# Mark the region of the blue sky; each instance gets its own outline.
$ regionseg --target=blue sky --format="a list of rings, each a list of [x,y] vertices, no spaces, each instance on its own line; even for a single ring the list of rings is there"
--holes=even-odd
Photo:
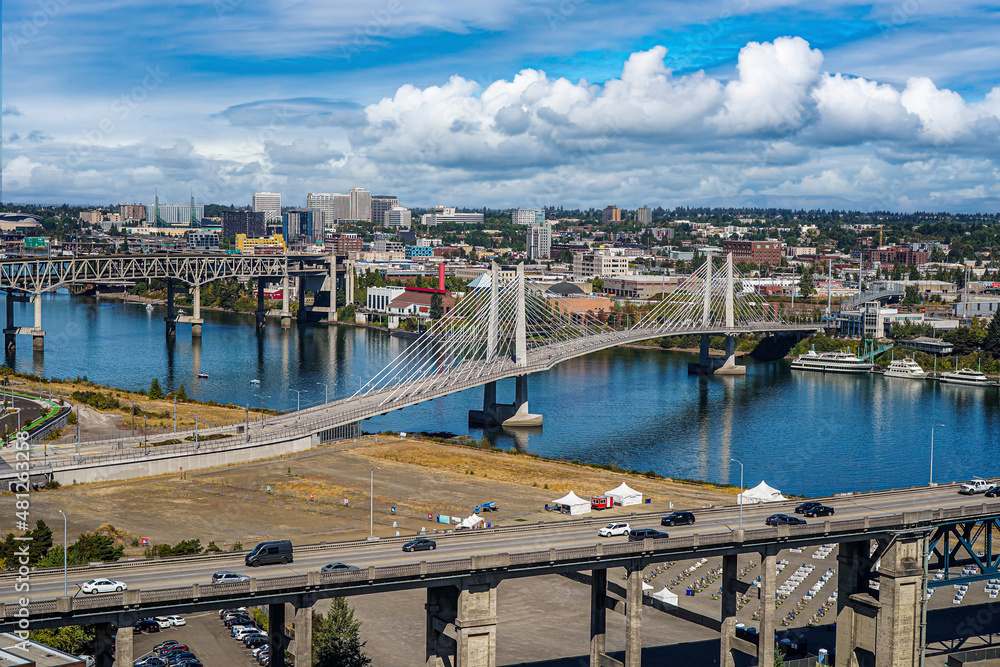
[[[827,0],[799,3],[768,0],[590,2],[582,0],[517,0],[458,3],[442,1],[186,0],[175,2],[108,0],[5,0],[2,5],[3,201],[95,204],[151,200],[154,187],[164,200],[186,200],[190,191],[201,201],[246,204],[255,190],[279,191],[285,204],[301,205],[307,192],[341,192],[358,185],[399,196],[404,204],[618,206],[698,204],[776,204],[904,210],[996,210],[1000,201],[997,162],[1000,157],[999,11],[967,0],[876,3]]]

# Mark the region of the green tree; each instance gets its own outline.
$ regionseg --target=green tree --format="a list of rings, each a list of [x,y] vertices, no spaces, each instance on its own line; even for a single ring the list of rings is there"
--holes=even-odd
[[[106,536],[93,533],[85,533],[80,535],[75,543],[69,546],[68,553],[69,564],[83,564],[91,562],[115,562],[124,555],[124,547],[115,547],[111,538]]]
[[[815,292],[813,273],[810,269],[804,272],[799,281],[799,289],[800,295],[805,298],[812,296]]]
[[[912,281],[916,281],[920,279],[920,275],[916,265],[912,265],[909,272],[908,279]]]
[[[443,315],[443,301],[441,293],[435,293],[431,295],[430,304],[430,316],[432,320],[439,320]]]
[[[988,325],[983,343],[983,349],[988,355],[995,359],[1000,357],[1000,310],[993,317]]]
[[[150,387],[148,394],[149,398],[153,400],[159,400],[164,398],[164,394],[162,390],[161,386],[157,378],[153,378]]]
[[[904,290],[904,297],[902,301],[902,305],[915,305],[921,302],[917,286],[912,285],[910,286],[906,286]]]
[[[94,625],[77,626],[67,626],[59,628],[31,630],[29,634],[30,639],[61,651],[77,655],[86,652],[89,646],[94,639]]]
[[[313,614],[313,667],[366,667],[371,664],[371,660],[364,651],[365,642],[361,642],[359,632],[362,621],[355,619],[353,610],[344,598],[332,598],[331,608],[327,615]]]
[[[182,401],[187,400],[187,396],[185,387],[183,383],[182,383],[179,388],[175,393],[177,399]]]

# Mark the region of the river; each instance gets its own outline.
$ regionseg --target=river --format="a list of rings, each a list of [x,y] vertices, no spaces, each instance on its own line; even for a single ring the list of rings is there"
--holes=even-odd
[[[787,493],[812,494],[906,486],[929,481],[930,427],[936,423],[934,477],[938,482],[998,474],[998,390],[869,376],[840,376],[790,371],[788,362],[748,362],[744,378],[707,378],[686,375],[690,355],[641,349],[615,349],[579,358],[529,378],[530,411],[544,415],[545,426],[513,435],[505,432],[487,434],[500,447],[516,446],[537,454],[617,465],[677,477],[739,484],[740,467],[731,458],[743,461],[747,486],[763,480]],[[261,334],[254,331],[253,316],[205,311],[203,339],[192,342],[188,325],[178,325],[174,344],[165,343],[163,307],[148,313],[143,305],[76,297],[63,291],[43,296],[43,325],[47,333],[45,353],[34,354],[28,336],[19,336],[14,368],[46,377],[86,376],[93,382],[132,389],[147,388],[155,376],[168,392],[183,384],[190,397],[259,407],[262,394],[266,408],[295,409],[299,389],[303,406],[347,396],[412,342],[372,330],[345,326],[305,325],[282,331],[273,320]],[[365,431],[443,431],[480,437],[483,431],[467,427],[467,410],[481,406],[482,389],[474,389],[366,421]],[[16,324],[31,324],[31,304],[15,304]],[[513,401],[513,379],[499,384],[498,401]],[[198,372],[209,373],[210,379],[197,379]]]

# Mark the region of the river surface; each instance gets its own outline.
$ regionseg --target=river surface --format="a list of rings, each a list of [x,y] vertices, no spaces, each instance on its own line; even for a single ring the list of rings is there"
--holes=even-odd
[[[788,361],[748,362],[744,378],[706,378],[687,375],[689,355],[641,349],[615,349],[579,358],[529,377],[530,411],[545,415],[543,428],[486,434],[501,447],[518,447],[534,453],[653,471],[673,477],[739,483],[740,468],[731,458],[743,461],[747,486],[763,480],[787,493],[814,494],[926,484],[930,471],[930,427],[936,423],[934,481],[1000,475],[998,390],[868,376],[840,376],[790,371]],[[304,324],[282,332],[273,320],[261,334],[254,331],[253,316],[204,311],[203,339],[192,342],[188,325],[178,325],[174,344],[166,344],[162,307],[148,313],[143,305],[74,297],[62,291],[43,296],[43,326],[47,333],[44,355],[33,353],[29,336],[20,336],[13,364],[20,371],[58,378],[85,376],[93,382],[131,389],[147,388],[155,376],[168,392],[183,384],[192,398],[259,407],[262,395],[266,408],[295,409],[299,389],[303,406],[349,395],[412,342],[370,329]],[[482,437],[483,431],[467,427],[467,410],[482,407],[482,389],[473,389],[366,421],[365,431],[443,431]],[[15,304],[15,323],[26,327],[32,323],[32,304]],[[498,401],[513,401],[513,379],[498,385]],[[210,373],[210,379],[197,379],[198,372]],[[260,387],[251,387],[250,379],[260,379]]]

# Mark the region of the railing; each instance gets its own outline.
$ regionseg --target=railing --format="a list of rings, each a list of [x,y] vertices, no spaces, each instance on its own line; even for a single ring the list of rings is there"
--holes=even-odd
[[[861,304],[866,302],[902,296],[906,293],[903,286],[890,283],[883,288],[862,293],[844,301],[841,304],[841,311],[851,310]]]

